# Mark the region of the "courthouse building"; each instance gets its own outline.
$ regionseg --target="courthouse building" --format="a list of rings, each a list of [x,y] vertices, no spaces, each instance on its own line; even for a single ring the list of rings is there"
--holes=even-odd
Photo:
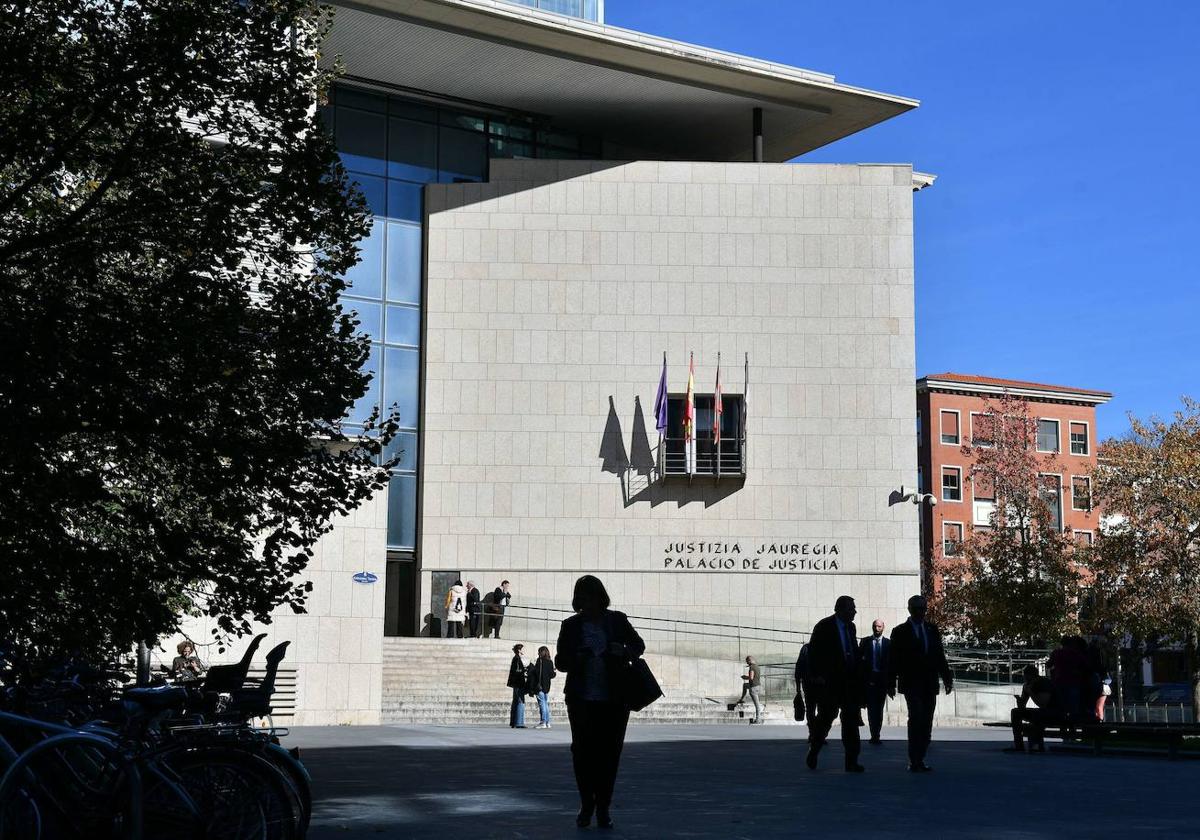
[[[397,406],[403,432],[392,447],[403,455],[386,491],[341,522],[321,542],[308,572],[315,586],[307,615],[281,614],[270,632],[294,643],[289,660],[299,666],[299,722],[378,721],[382,638],[439,631],[447,585],[461,577],[489,593],[504,578],[512,583],[514,608],[567,608],[576,576],[591,571],[606,581],[616,606],[631,614],[771,628],[810,628],[842,592],[857,596],[861,619],[898,619],[920,582],[919,519],[912,506],[888,507],[889,494],[915,482],[913,193],[933,181],[904,163],[826,165],[787,161],[917,107],[917,101],[840,82],[832,76],[607,26],[595,0],[357,0],[338,8],[325,56],[341,55],[346,73],[323,110],[347,167],[365,194],[376,219],[345,299],[371,337],[374,381],[350,419],[358,423],[375,407]],[[689,364],[694,364],[692,440],[685,430]],[[656,398],[665,363],[666,428],[656,423]],[[354,582],[359,571],[377,575],[374,585]]]

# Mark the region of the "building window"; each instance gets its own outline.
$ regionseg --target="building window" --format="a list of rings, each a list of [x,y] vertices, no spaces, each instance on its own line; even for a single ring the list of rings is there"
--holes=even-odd
[[[1076,530],[1073,534],[1077,545],[1084,547],[1090,547],[1093,542],[1093,535],[1092,531],[1086,530]]]
[[[415,547],[416,531],[416,475],[396,473],[390,478],[388,490],[387,545],[397,547]]]
[[[973,446],[983,448],[992,448],[995,444],[995,416],[989,413],[972,412],[970,416],[971,426],[971,441]]]
[[[977,500],[973,502],[972,521],[973,526],[977,529],[989,528],[992,524],[996,509],[994,500]]]
[[[745,475],[745,433],[743,419],[743,395],[723,394],[719,442],[714,435],[713,412],[714,394],[695,394],[695,458],[693,470],[689,472],[688,455],[683,426],[686,395],[669,395],[668,400],[668,423],[661,454],[659,467],[664,475],[681,475],[696,474],[735,477]],[[635,469],[640,465],[632,464]]]
[[[960,556],[962,551],[963,535],[963,526],[960,522],[943,522],[943,553],[945,557],[953,557]]]
[[[959,412],[951,410],[941,410],[940,415],[941,444],[956,445],[960,444],[959,419]]]
[[[982,470],[978,470],[973,473],[971,477],[973,493],[973,498],[977,501],[994,501],[996,496],[995,491],[995,483],[992,475]]]
[[[360,428],[374,409],[386,415],[393,405],[398,408],[400,431],[383,456],[386,460],[399,457],[389,484],[387,534],[388,549],[409,550],[415,549],[423,241],[423,192],[425,184],[480,181],[487,177],[488,157],[598,157],[599,141],[568,133],[539,130],[534,118],[470,112],[339,84],[321,113],[350,177],[364,195],[373,219],[369,233],[359,244],[362,258],[346,275],[347,286],[340,301],[344,311],[356,313],[360,331],[370,338],[371,346],[365,369],[372,377],[367,390],[344,419],[350,433]],[[576,15],[596,7],[580,1]]]
[[[996,506],[995,501],[995,489],[993,477],[982,471],[975,471],[971,476],[973,502],[972,507],[972,524],[977,527],[991,525]]]
[[[1060,452],[1059,435],[1059,424],[1058,420],[1038,419],[1037,424],[1037,451],[1045,453],[1056,453]]]
[[[942,466],[942,501],[947,502],[962,502],[962,470],[960,467]]]
[[[1056,531],[1061,532],[1063,528],[1063,515],[1061,495],[1061,477],[1057,474],[1044,474],[1039,477],[1039,495],[1048,510],[1051,525]]]
[[[922,421],[922,413],[919,409],[916,414],[916,432],[918,449],[921,445],[923,436]]]
[[[562,15],[580,18],[595,22],[602,22],[602,12],[603,4],[602,0],[506,0],[508,2]]]
[[[1070,453],[1073,455],[1088,456],[1089,452],[1089,430],[1087,422],[1073,422],[1069,423],[1070,445]]]
[[[1091,503],[1090,478],[1086,476],[1072,476],[1072,509],[1076,511],[1091,511]]]
[[[917,492],[921,493],[925,492],[925,485],[922,465],[918,464],[917,469]]]

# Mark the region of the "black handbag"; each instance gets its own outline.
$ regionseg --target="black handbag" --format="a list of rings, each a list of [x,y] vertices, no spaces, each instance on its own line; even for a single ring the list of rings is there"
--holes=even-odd
[[[802,694],[799,690],[793,700],[794,718],[795,721],[800,722],[804,720],[806,715],[806,709],[804,699]]]
[[[640,711],[647,707],[663,695],[661,688],[647,663],[640,657],[631,661],[624,671],[622,683],[622,702],[631,711]]]
[[[506,685],[511,688],[525,688],[527,681],[527,675],[525,670],[521,668],[514,662],[509,673]]]

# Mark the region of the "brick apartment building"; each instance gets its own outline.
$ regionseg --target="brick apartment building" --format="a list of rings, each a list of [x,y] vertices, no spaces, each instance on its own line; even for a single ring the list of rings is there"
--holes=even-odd
[[[1027,400],[1031,416],[1037,418],[1037,451],[1046,455],[1043,493],[1060,528],[1071,530],[1080,542],[1090,543],[1098,526],[1098,513],[1092,509],[1089,476],[1096,464],[1095,407],[1112,399],[1109,392],[943,372],[916,381],[919,493],[931,493],[937,500],[936,507],[922,505],[920,540],[923,576],[927,587],[937,590],[941,584],[938,568],[941,559],[960,550],[961,543],[972,528],[988,527],[995,504],[994,491],[985,486],[975,487],[969,477],[973,458],[962,453],[962,444],[987,438],[986,404],[1005,394]]]

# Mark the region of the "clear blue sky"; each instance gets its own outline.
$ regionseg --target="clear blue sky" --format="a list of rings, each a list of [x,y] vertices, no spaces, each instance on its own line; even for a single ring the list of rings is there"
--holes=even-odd
[[[1114,400],[1098,410],[1101,437],[1124,433],[1127,413],[1170,415],[1183,393],[1200,399],[1200,272],[1196,259],[1200,245],[1200,3],[1193,0],[956,2],[949,0],[606,0],[609,24],[834,74],[840,82],[920,99],[921,108],[802,157],[809,162],[908,162],[940,179],[916,197],[917,375],[949,370],[1113,391]]]

